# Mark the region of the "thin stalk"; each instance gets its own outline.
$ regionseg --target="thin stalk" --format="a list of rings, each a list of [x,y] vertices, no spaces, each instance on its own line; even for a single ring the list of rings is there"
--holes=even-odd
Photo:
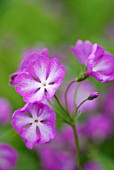
[[[78,83],[78,84],[75,91],[74,96],[73,111],[75,111],[76,107],[77,107],[76,102],[77,93],[80,85],[80,83]]]
[[[72,120],[70,115],[68,111],[67,112],[61,104],[59,100],[56,95],[54,96],[57,102],[60,107],[69,118],[71,122],[71,120]]]
[[[66,89],[65,94],[65,99],[66,109],[68,113],[68,102],[67,98],[69,89],[71,86],[75,81],[73,79],[73,81],[69,83]]]
[[[70,125],[72,124],[67,120],[65,119],[63,114],[59,114],[61,113],[57,111],[56,110],[53,105],[50,101],[50,100],[47,99],[48,102],[53,109],[55,109],[56,114],[60,116],[61,117],[61,121],[59,118],[58,120]]]
[[[74,111],[73,117],[75,118],[79,110],[79,109],[83,104],[84,103],[89,100],[87,99],[89,98],[86,99],[80,103],[77,107],[75,113]]]
[[[76,128],[75,121],[73,126],[72,124],[72,127],[74,135],[75,143],[77,151],[77,160],[78,166],[78,170],[81,170],[81,164],[80,153],[80,149],[78,136]]]

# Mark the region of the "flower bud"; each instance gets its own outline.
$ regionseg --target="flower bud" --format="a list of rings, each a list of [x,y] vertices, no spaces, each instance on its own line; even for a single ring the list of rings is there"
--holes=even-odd
[[[92,92],[88,98],[88,100],[93,100],[99,96],[99,93],[97,92]]]

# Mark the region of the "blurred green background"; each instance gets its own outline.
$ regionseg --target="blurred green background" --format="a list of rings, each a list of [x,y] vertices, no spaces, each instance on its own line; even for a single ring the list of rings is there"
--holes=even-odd
[[[0,97],[4,97],[8,98],[12,105],[13,110],[23,106],[23,102],[22,97],[17,94],[13,87],[8,86],[9,75],[17,70],[19,62],[21,59],[23,51],[30,48],[36,48],[40,45],[47,47],[51,50],[53,49],[58,51],[62,47],[66,46],[68,51],[63,50],[66,56],[66,64],[68,68],[67,77],[71,74],[77,74],[80,70],[76,61],[76,60],[70,52],[70,45],[74,45],[78,38],[84,40],[88,39],[94,43],[96,42],[101,45],[114,54],[114,0],[94,0],[96,1],[88,0],[19,0],[0,0]],[[2,131],[1,129],[0,140],[4,142],[8,142],[17,149],[18,149],[20,158],[16,170],[22,170],[26,169],[30,170],[34,170],[38,169],[39,165],[38,160],[35,153],[25,148],[24,144],[18,135],[12,130],[14,135],[10,135],[11,132],[8,132],[8,126]],[[113,159],[101,153],[97,153],[92,151],[91,155],[95,158],[106,164],[106,170],[114,170],[114,163]],[[9,125],[9,129],[11,129],[11,125]],[[70,62],[67,63],[68,59]],[[98,87],[100,87],[98,82]]]

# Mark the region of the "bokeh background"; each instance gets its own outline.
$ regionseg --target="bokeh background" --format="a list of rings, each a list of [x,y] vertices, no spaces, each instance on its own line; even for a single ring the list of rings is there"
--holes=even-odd
[[[24,103],[21,96],[20,96],[15,92],[14,88],[9,86],[9,75],[17,70],[20,61],[22,57],[23,52],[27,50],[27,49],[41,47],[41,46],[49,48],[50,51],[55,53],[60,59],[61,63],[65,64],[67,68],[67,73],[66,80],[70,77],[72,77],[79,74],[82,68],[76,60],[70,51],[70,45],[75,45],[75,42],[79,39],[85,40],[88,39],[93,43],[97,43],[101,45],[107,50],[114,54],[114,0],[97,0],[93,1],[89,0],[19,0],[21,1],[13,0],[0,0],[0,97],[4,97],[8,99],[12,106],[12,110],[15,110],[24,105]],[[0,128],[0,142],[7,142],[13,146],[18,150],[19,156],[18,164],[16,170],[25,170],[23,169],[33,170],[40,169],[40,160],[35,152],[27,149],[17,133],[12,129],[11,124]],[[105,170],[114,170],[114,151],[113,146],[114,140],[113,136],[111,139],[105,142],[97,149],[91,150],[89,154],[92,158],[97,160],[104,164]],[[99,83],[92,79],[95,84],[97,89],[102,97],[105,93],[105,91],[110,84],[111,83],[103,84]],[[59,56],[59,51],[61,53]]]

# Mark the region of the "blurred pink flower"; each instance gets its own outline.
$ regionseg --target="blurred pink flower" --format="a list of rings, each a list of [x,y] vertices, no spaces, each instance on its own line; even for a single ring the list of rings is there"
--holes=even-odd
[[[83,169],[84,170],[103,170],[102,165],[101,164],[94,161],[90,161],[92,162],[88,162],[87,165],[86,163]]]
[[[19,66],[19,70],[14,73],[10,75],[10,85],[13,85],[13,82],[17,75],[24,72],[25,72],[29,71],[27,70],[32,61],[37,60],[40,55],[44,55],[48,56],[48,49],[44,48],[41,50],[35,49],[31,49],[27,51],[24,52],[22,61],[21,62]]]
[[[107,138],[109,138],[112,132],[112,123],[110,119],[105,115],[104,114],[100,114],[98,115],[94,115],[90,116],[85,124],[85,135],[89,137],[87,138],[89,138],[95,142],[103,141]]]
[[[76,170],[76,162],[75,158],[76,150],[74,153],[72,149],[71,151],[71,147],[74,148],[70,145],[67,145],[67,141],[64,141],[63,136],[61,132],[60,132],[56,134],[58,135],[57,136],[55,140],[49,143],[38,146],[37,151],[41,158],[42,165],[44,170],[54,170],[52,169],[57,170]],[[72,140],[71,138],[70,140]],[[74,142],[74,139],[73,140]]]
[[[18,158],[17,153],[10,145],[4,143],[0,143],[0,170],[11,170],[16,166],[17,158]]]
[[[10,122],[11,112],[11,106],[8,100],[4,98],[0,98],[0,124],[6,124]]]

